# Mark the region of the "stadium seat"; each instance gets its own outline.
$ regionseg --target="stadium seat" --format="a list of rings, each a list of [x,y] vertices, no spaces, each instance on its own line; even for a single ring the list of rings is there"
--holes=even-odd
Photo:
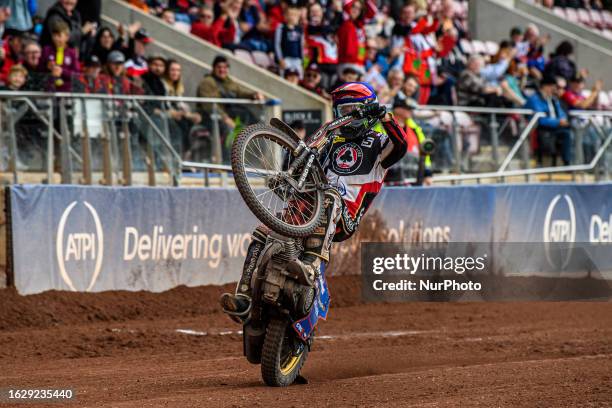
[[[252,64],[254,63],[253,58],[250,52],[246,50],[240,49],[235,49],[234,52],[235,56],[240,59],[248,63]]]
[[[474,53],[474,49],[471,42],[468,40],[464,38],[463,37],[460,41],[460,44],[461,48],[465,54],[469,55]]]
[[[610,99],[610,104],[608,108],[608,110],[612,110],[612,90],[610,90],[609,92],[608,90],[609,101]]]
[[[190,33],[191,31],[191,25],[187,23],[179,21],[176,21],[173,27],[180,31],[186,33]]]
[[[593,23],[590,15],[586,9],[577,9],[577,13],[579,21],[580,22],[585,25],[589,26],[593,26]]]
[[[485,55],[487,54],[487,50],[485,44],[481,41],[477,40],[473,40],[472,43],[474,53]]]
[[[607,38],[611,40],[612,40],[612,30],[608,29],[604,29],[606,30],[602,30],[602,34]]]
[[[602,15],[599,11],[595,10],[590,10],[591,19],[595,27],[600,28],[604,28],[605,25],[604,20]]]
[[[266,69],[273,65],[273,63],[270,58],[265,52],[261,51],[254,51],[251,53],[254,63],[259,66]]]
[[[602,11],[602,14],[605,25],[608,28],[612,28],[612,14],[610,11],[604,10],[606,11]]]
[[[579,19],[578,14],[576,10],[571,8],[566,8],[565,11],[567,20],[573,23],[579,24]]]
[[[610,108],[611,102],[610,98],[607,92],[603,91],[599,93],[598,98],[597,104],[599,109],[605,109],[603,110]]]
[[[566,19],[567,17],[564,9],[560,7],[554,7],[553,10],[554,14],[563,19]]]
[[[488,54],[492,56],[497,54],[499,50],[499,46],[496,42],[490,41],[486,41],[485,44],[487,51]]]

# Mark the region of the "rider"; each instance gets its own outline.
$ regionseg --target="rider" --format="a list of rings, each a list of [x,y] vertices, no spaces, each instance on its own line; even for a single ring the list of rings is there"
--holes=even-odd
[[[312,280],[319,272],[322,264],[329,262],[330,249],[332,241],[338,242],[348,239],[355,231],[364,214],[381,188],[387,170],[401,159],[407,151],[406,135],[391,113],[387,113],[384,107],[378,106],[375,92],[369,84],[362,82],[348,82],[331,92],[335,118],[345,116],[356,109],[367,110],[380,118],[385,133],[365,127],[368,119],[356,119],[340,129],[327,153],[322,155],[322,161],[329,183],[335,187],[326,191],[324,203],[325,213],[320,227],[311,235],[304,240],[304,251],[301,259],[293,261],[289,268],[298,268]],[[244,264],[242,276],[237,286],[235,295],[226,293],[221,296],[221,305],[225,311],[246,315],[250,304],[251,280],[259,256],[264,247],[269,230],[261,224],[254,231]]]

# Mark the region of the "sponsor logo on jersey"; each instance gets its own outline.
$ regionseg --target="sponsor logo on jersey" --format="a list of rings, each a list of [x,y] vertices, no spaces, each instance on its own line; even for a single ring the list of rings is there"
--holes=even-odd
[[[363,157],[363,152],[360,146],[355,143],[348,143],[338,148],[334,153],[333,162],[332,164],[334,171],[339,174],[349,174],[358,169],[361,164]]]

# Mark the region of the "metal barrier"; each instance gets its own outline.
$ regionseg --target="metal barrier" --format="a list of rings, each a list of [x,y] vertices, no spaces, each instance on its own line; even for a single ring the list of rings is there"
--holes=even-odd
[[[220,173],[221,185],[228,185],[228,151],[232,141],[224,122],[228,118],[221,114],[223,108],[242,106],[258,109],[256,114],[251,115],[251,122],[267,121],[272,117],[280,117],[280,106],[277,100],[272,103],[243,99],[226,99],[183,97],[162,97],[146,95],[119,95],[72,93],[18,92],[0,91],[0,165],[4,156],[7,160],[5,171],[11,173],[11,183],[20,183],[22,145],[28,137],[35,140],[41,173],[46,174],[43,182],[53,183],[56,172],[61,173],[61,183],[72,183],[75,172],[82,174],[78,182],[91,185],[96,182],[94,175],[100,175],[98,183],[108,185],[132,185],[136,174],[146,174],[146,184],[154,186],[160,173],[168,173],[171,185],[178,185],[185,170],[201,172],[206,186],[210,185],[210,173]],[[532,168],[528,140],[542,114],[525,109],[513,109],[426,105],[418,108],[417,112],[438,112],[428,123],[432,126],[447,126],[453,152],[452,174],[435,175],[434,182],[459,183],[470,180],[495,179],[502,182],[505,177],[524,176],[527,181],[531,175],[541,174],[594,172],[595,178],[609,179],[609,154],[612,135],[612,111],[571,111],[575,141],[576,161],[569,166],[559,166]],[[208,115],[208,126],[204,131],[207,144],[206,157],[194,157],[177,147],[181,137],[174,123],[172,106],[179,104],[199,104],[195,111]],[[473,130],[469,126],[485,130],[489,149],[479,155],[465,151],[465,138]],[[598,140],[598,149],[586,163],[582,153],[582,142],[587,133]],[[521,129],[513,134],[510,145],[504,147],[500,137],[507,133],[512,120],[518,121]],[[474,157],[479,158],[493,170],[474,172],[471,165],[464,166]],[[435,124],[435,117],[446,117],[447,123]],[[406,184],[414,180],[406,179]]]
[[[222,143],[236,130],[226,125],[228,114],[221,114],[222,110],[241,108],[249,115],[246,120],[235,119],[236,126],[263,121],[273,116],[280,116],[279,101],[260,101],[245,99],[178,97],[162,97],[146,95],[118,95],[75,93],[18,92],[0,91],[0,162],[7,161],[2,170],[11,173],[11,183],[21,182],[19,176],[27,169],[31,173],[41,172],[45,175],[42,183],[54,183],[56,171],[60,173],[62,183],[73,183],[75,171],[81,174],[79,182],[83,184],[94,184],[94,174],[100,175],[98,182],[105,185],[132,185],[136,173],[146,171],[148,185],[155,186],[160,172],[168,173],[171,185],[179,185],[185,159],[190,159],[188,152],[180,150],[185,137],[200,137],[206,146],[198,159],[218,165],[229,160]],[[198,104],[195,108],[186,110],[198,121],[179,123],[187,116],[176,109],[178,105]],[[27,164],[21,161],[27,156]]]

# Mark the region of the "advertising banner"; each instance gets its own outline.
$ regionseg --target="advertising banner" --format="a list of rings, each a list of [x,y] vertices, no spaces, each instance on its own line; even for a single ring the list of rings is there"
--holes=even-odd
[[[81,291],[128,290],[163,291],[179,285],[191,286],[232,282],[239,277],[251,232],[258,223],[235,189],[56,186],[10,186],[13,273],[16,287],[23,295],[52,289]],[[573,254],[580,252],[582,259],[588,259],[593,269],[606,276],[612,251],[612,184],[534,184],[415,188],[384,188],[364,219],[357,236],[334,247],[331,269],[336,273],[359,273],[360,241],[420,243],[485,242],[543,243],[537,263],[562,268]],[[520,269],[521,254],[499,252],[525,250],[526,246],[502,246],[503,250],[491,248],[492,270],[496,273]],[[548,243],[566,243],[562,251],[549,248]],[[513,259],[512,268],[504,267],[502,258]]]
[[[14,283],[22,295],[53,289],[79,291],[132,290],[163,291],[181,285],[221,284],[237,280],[256,220],[247,209],[236,190],[217,189],[100,187],[23,185],[10,187]]]

